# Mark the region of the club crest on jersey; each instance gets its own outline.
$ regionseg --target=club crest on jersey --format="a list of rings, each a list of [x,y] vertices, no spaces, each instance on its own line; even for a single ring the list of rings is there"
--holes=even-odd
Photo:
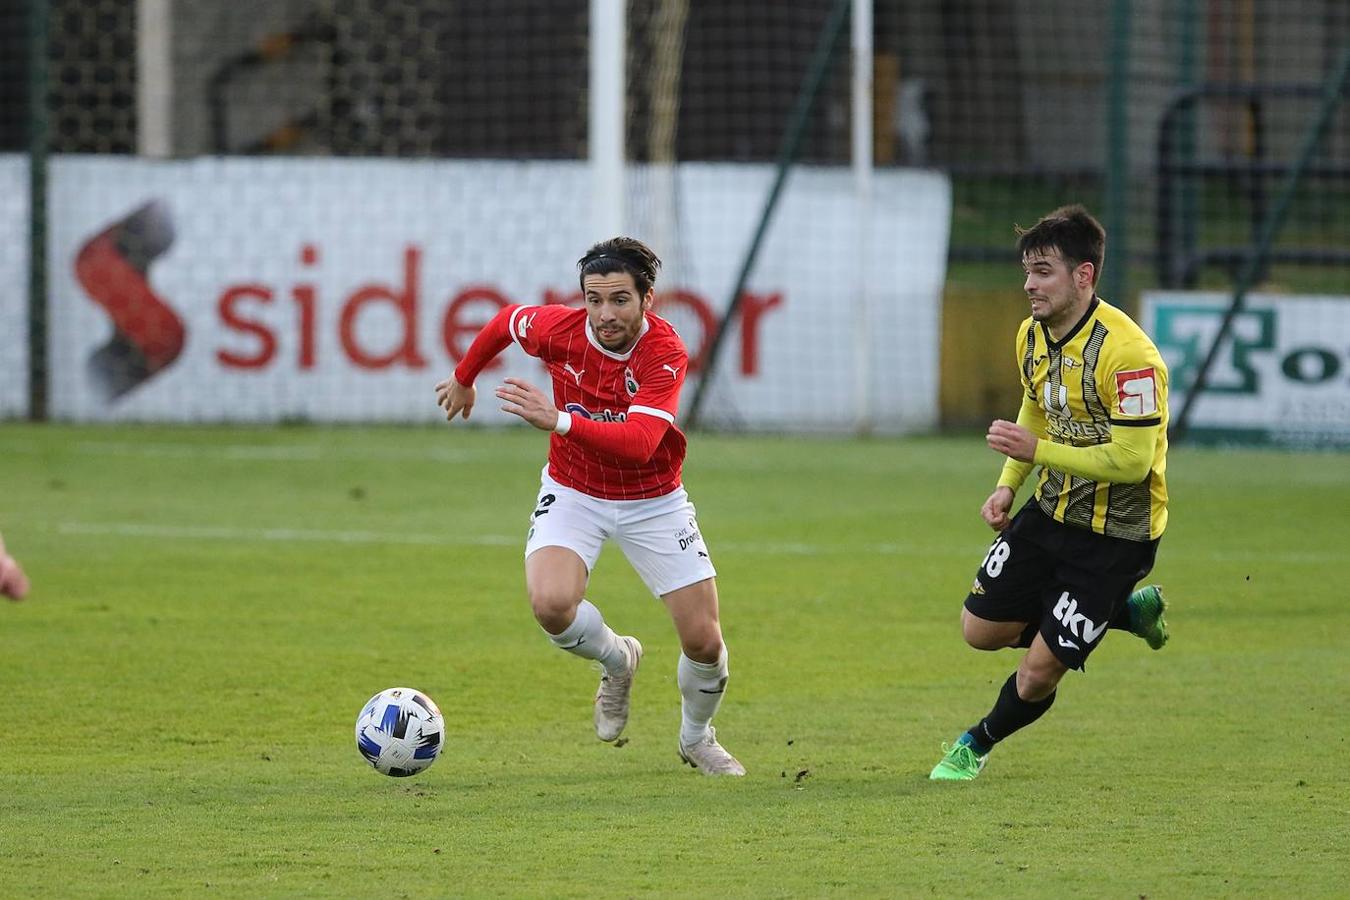
[[[639,389],[639,385],[630,367],[626,367],[624,371],[624,385],[627,392],[630,396],[635,396]]]
[[[572,415],[598,421],[611,422],[626,422],[626,411],[620,411],[616,412],[607,408],[594,413],[578,403],[567,403],[564,410]]]

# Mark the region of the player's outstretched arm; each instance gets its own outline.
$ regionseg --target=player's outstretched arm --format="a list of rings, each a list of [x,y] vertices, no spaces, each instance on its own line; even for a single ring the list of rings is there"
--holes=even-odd
[[[458,416],[468,419],[476,400],[475,382],[479,372],[512,342],[510,327],[511,316],[523,307],[512,305],[501,309],[480,331],[471,344],[453,373],[435,386],[438,405],[446,411],[448,421],[452,421]]]

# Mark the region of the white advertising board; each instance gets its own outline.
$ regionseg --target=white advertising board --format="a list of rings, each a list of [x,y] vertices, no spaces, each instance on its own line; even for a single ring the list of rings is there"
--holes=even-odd
[[[28,166],[26,156],[0,154],[0,418],[21,417],[27,414],[29,388],[28,319],[29,275],[29,203]]]
[[[61,157],[51,164],[51,415],[78,420],[253,421],[435,421],[433,384],[449,373],[480,326],[505,303],[561,302],[577,296],[575,262],[594,240],[585,227],[589,171],[584,163],[211,158],[170,162],[110,157]],[[804,168],[791,174],[709,396],[738,424],[751,429],[835,430],[852,426],[860,381],[856,358],[867,358],[872,419],[879,430],[924,430],[936,425],[940,302],[950,221],[950,185],[940,172],[878,172],[873,202],[870,312],[861,333],[852,178],[846,170]],[[768,165],[684,164],[677,172],[684,219],[677,281],[658,281],[658,313],[668,316],[696,357],[725,307],[774,173]],[[543,381],[543,367],[512,347],[480,381],[480,389],[508,374]],[[488,424],[515,420],[484,402],[473,419]]]
[[[1206,379],[1206,387],[1191,412],[1188,435],[1200,441],[1312,446],[1350,446],[1350,297],[1248,294]],[[1201,362],[1216,336],[1232,296],[1214,292],[1145,292],[1141,317],[1168,365],[1171,377],[1169,405],[1173,420],[1179,415]]]

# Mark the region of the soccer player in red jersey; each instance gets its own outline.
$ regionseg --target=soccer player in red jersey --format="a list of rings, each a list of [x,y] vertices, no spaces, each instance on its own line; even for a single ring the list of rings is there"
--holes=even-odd
[[[437,400],[449,419],[468,418],[476,401],[475,379],[487,363],[513,342],[545,363],[553,382],[553,397],[522,379],[508,378],[495,392],[504,410],[551,434],[549,453],[525,548],[526,586],[534,616],[555,646],[604,667],[594,706],[594,724],[600,740],[616,741],[627,723],[632,683],[644,651],[636,637],[616,635],[584,592],[605,539],[614,539],[649,589],[670,611],[682,648],[676,675],[683,702],[678,754],[686,763],[708,775],[744,776],[745,768],[718,743],[711,723],[728,681],[727,656],[720,629],[715,571],[680,476],[687,441],[674,422],[689,357],[671,324],[650,313],[659,258],[639,240],[619,237],[596,244],[577,262],[585,307],[509,305],[480,331],[452,376],[436,386]]]

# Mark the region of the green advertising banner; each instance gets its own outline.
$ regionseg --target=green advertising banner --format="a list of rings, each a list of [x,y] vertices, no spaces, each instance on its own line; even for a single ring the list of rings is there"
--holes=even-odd
[[[1350,447],[1350,296],[1305,296],[1249,294],[1208,375],[1205,392],[1192,410],[1189,437],[1199,442],[1258,444],[1298,447]],[[1156,291],[1142,295],[1142,323],[1156,343],[1170,370],[1169,408],[1174,417],[1181,408],[1197,370],[1217,332],[1232,295],[1212,292]]]

